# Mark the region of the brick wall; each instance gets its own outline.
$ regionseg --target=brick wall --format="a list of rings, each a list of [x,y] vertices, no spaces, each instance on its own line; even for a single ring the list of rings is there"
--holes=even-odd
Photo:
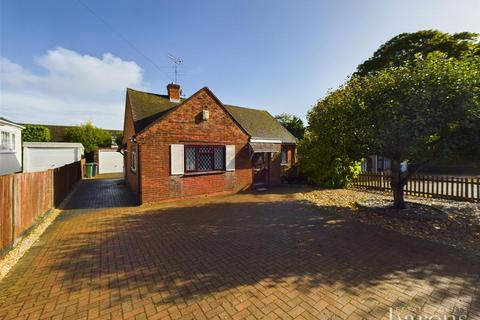
[[[296,162],[295,145],[291,144],[284,144],[283,146],[282,144],[282,149],[286,149],[287,151],[287,163],[285,164],[281,164],[280,175],[284,175],[288,173],[287,172],[292,166],[296,164]]]
[[[138,136],[137,141],[140,145],[141,151],[140,155],[141,159],[141,199],[143,203],[159,201],[166,199],[188,197],[197,195],[233,191],[249,187],[252,181],[252,174],[250,157],[248,149],[248,136],[231,118],[212,95],[207,90],[202,90],[188,100],[179,108]],[[236,170],[232,172],[226,172],[189,176],[170,176],[170,148],[170,144],[183,144],[236,145]],[[202,113],[203,109],[208,109],[210,116],[208,121],[202,121]]]

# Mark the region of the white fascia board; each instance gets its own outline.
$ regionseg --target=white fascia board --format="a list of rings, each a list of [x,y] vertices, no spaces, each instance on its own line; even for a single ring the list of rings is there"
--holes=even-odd
[[[282,143],[282,141],[281,140],[277,140],[263,139],[250,138],[250,142],[263,143]]]

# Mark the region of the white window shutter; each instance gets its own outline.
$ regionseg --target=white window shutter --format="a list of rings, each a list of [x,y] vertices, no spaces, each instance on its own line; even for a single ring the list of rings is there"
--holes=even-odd
[[[225,160],[226,166],[226,171],[235,171],[235,145],[227,145],[226,148],[226,162]]]
[[[180,144],[172,144],[171,147],[170,153],[170,157],[171,175],[179,175],[184,174],[184,145]]]

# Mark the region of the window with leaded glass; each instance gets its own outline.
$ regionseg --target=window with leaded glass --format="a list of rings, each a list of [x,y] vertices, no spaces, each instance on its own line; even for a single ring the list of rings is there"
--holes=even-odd
[[[214,169],[217,170],[223,170],[225,166],[224,164],[225,160],[225,148],[223,147],[218,147],[214,148]]]
[[[225,146],[207,146],[202,145],[198,146],[185,146],[185,172],[200,172],[204,171],[225,170]]]
[[[186,147],[185,150],[185,157],[186,157],[185,161],[186,171],[195,171],[196,165],[195,147]]]

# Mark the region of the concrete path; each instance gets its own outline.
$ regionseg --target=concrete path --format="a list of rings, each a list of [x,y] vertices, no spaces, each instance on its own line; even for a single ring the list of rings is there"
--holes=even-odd
[[[468,319],[480,319],[480,261],[457,250],[373,227],[343,220],[332,214],[334,207],[317,208],[298,200],[284,189],[260,194],[244,194],[167,203],[153,207],[124,207],[132,204],[124,185],[113,181],[97,180],[84,182],[68,205],[69,209],[58,218],[35,245],[0,284],[0,319],[87,319],[370,319],[389,318],[390,311],[395,316],[420,315],[468,315]]]

